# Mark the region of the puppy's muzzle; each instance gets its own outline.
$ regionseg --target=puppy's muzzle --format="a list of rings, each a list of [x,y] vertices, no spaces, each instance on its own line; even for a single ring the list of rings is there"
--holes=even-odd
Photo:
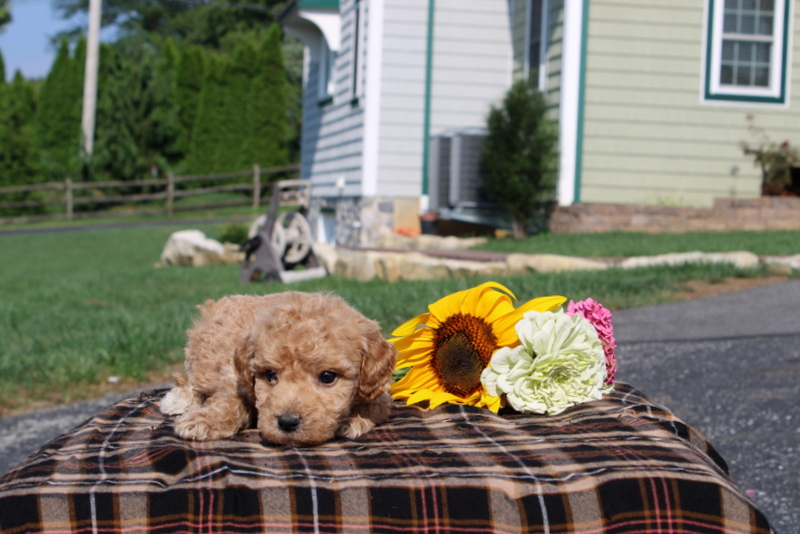
[[[295,431],[299,428],[301,422],[301,418],[294,414],[286,414],[278,416],[277,423],[280,430],[285,433],[291,433]]]

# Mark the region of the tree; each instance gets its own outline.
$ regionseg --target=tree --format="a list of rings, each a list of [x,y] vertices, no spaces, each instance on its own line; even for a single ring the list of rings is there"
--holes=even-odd
[[[50,179],[60,180],[67,176],[77,176],[81,169],[81,120],[84,64],[85,60],[85,40],[80,40],[77,45],[74,58],[70,57],[69,46],[66,40],[63,40],[50,71],[40,90],[36,122],[36,137],[42,153],[42,159],[47,173]]]
[[[189,154],[198,109],[198,105],[206,68],[205,53],[200,46],[190,46],[181,55],[177,72],[176,83],[176,95],[178,107],[178,116],[181,127],[181,138],[179,144],[181,149],[185,154]]]
[[[0,186],[23,185],[34,183],[38,177],[38,169],[34,146],[30,133],[30,126],[34,103],[32,97],[30,84],[24,80],[20,72],[16,71],[12,84],[6,84],[4,76],[0,82]],[[34,197],[32,193],[18,193],[4,196],[1,201],[19,201],[32,200]],[[31,208],[5,208],[0,212],[5,216],[31,213]]]
[[[93,175],[99,179],[126,180],[140,179],[150,172],[152,165],[167,170],[181,158],[176,148],[179,135],[179,126],[174,98],[174,72],[164,67],[162,63],[163,59],[153,47],[142,43],[125,40],[112,47],[104,48],[101,57],[104,85],[98,102],[96,146],[91,165]]]
[[[2,31],[5,27],[12,19],[9,7],[8,6],[8,0],[0,0],[0,31]]]
[[[102,27],[115,26],[121,37],[142,36],[155,46],[161,46],[163,40],[170,36],[187,44],[198,44],[204,47],[220,49],[226,36],[231,33],[256,31],[265,27],[275,20],[275,14],[285,4],[285,0],[250,0],[238,3],[234,0],[230,2],[167,2],[156,0],[115,0],[104,4],[102,12]],[[76,14],[88,13],[89,0],[54,0],[54,7],[63,19],[69,20]],[[83,26],[78,25],[58,36],[74,38],[83,32]]]
[[[505,207],[513,217],[513,234],[515,238],[524,237],[527,233],[527,228],[538,212],[553,201],[557,172],[557,131],[555,126],[546,116],[546,103],[543,95],[523,81],[517,81],[506,94],[501,107],[492,106],[487,121],[488,134],[485,140],[482,155],[483,185],[489,198]]]
[[[257,75],[251,88],[248,100],[249,106],[249,135],[243,151],[251,163],[257,163],[264,167],[280,166],[288,163],[287,144],[287,107],[286,74],[281,43],[281,32],[277,24],[270,28],[259,53]]]
[[[255,161],[252,146],[252,138],[261,133],[254,130],[252,93],[254,86],[258,83],[259,55],[255,47],[249,43],[241,44],[233,61],[227,68],[225,100],[225,121],[218,126],[220,135],[218,163],[219,169],[240,170],[250,169]]]
[[[220,145],[224,142],[222,133],[226,127],[226,76],[228,65],[223,61],[210,58],[207,67],[206,74],[199,100],[197,114],[188,161],[188,170],[194,174],[206,174],[224,170],[218,167],[218,162],[221,158],[221,150]]]

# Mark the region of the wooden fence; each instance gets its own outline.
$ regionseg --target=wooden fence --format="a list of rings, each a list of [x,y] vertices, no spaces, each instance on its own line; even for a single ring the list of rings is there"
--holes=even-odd
[[[166,179],[148,179],[132,181],[74,182],[69,178],[62,182],[51,182],[26,186],[19,186],[0,188],[0,198],[6,195],[35,192],[43,192],[48,199],[32,200],[0,201],[0,210],[11,208],[49,208],[55,206],[64,206],[64,213],[9,217],[0,218],[0,222],[21,222],[56,219],[72,219],[99,216],[131,215],[131,212],[116,213],[110,210],[75,211],[75,206],[163,202],[163,208],[133,211],[141,215],[165,214],[170,217],[177,211],[185,211],[234,206],[250,205],[258,209],[265,191],[268,195],[272,190],[262,183],[263,177],[296,173],[300,167],[295,165],[262,169],[256,164],[251,171],[236,172],[208,175],[196,175],[178,176],[168,173]],[[175,200],[188,197],[236,191],[250,193],[250,198],[245,198],[176,207]],[[108,190],[137,188],[156,191],[132,194],[108,194]],[[207,185],[211,183],[240,179],[251,176],[251,180],[219,185]],[[200,182],[200,187],[185,187]],[[75,195],[79,191],[91,193]]]

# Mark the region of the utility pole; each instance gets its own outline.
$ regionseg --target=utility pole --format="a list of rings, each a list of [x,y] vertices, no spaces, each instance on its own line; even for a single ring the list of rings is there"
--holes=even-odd
[[[90,0],[89,9],[89,18],[83,99],[82,122],[82,129],[84,145],[84,152],[87,157],[92,156],[95,125],[95,117],[97,93],[97,82],[99,58],[99,37],[101,17],[101,0]]]

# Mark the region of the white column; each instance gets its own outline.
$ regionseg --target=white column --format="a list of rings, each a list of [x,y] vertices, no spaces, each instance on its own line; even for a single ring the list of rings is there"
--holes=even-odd
[[[559,178],[557,191],[558,203],[563,206],[572,205],[576,195],[575,187],[579,116],[583,25],[583,0],[565,0],[564,7],[561,100],[559,108],[560,156]]]
[[[382,83],[382,62],[384,15],[384,0],[368,0],[368,20],[366,26],[369,33],[367,37],[366,82],[364,102],[365,102],[363,139],[362,196],[371,197],[377,195],[378,183],[378,160],[380,141],[380,114]]]

